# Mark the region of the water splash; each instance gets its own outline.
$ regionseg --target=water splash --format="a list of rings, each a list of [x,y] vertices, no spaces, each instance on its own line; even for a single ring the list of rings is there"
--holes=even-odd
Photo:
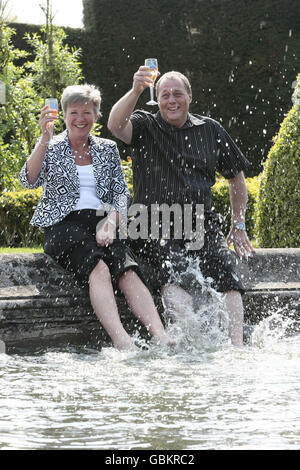
[[[199,261],[192,259],[188,259],[188,265],[185,271],[179,274],[174,271],[171,264],[169,267],[171,273],[170,280],[170,285],[182,286],[185,290],[185,294],[182,299],[181,303],[176,299],[172,302],[166,297],[163,298],[164,311],[164,316],[167,326],[168,333],[175,339],[177,345],[174,350],[180,351],[184,351],[194,354],[203,351],[218,349],[229,341],[228,332],[228,316],[225,305],[224,296],[216,291],[212,286],[213,279],[209,278],[204,278],[199,267]]]
[[[276,348],[280,343],[281,347],[284,343],[287,345],[296,340],[300,340],[300,321],[295,319],[291,313],[290,317],[286,312],[279,310],[274,312],[269,316],[261,321],[258,325],[255,326],[251,335],[249,343],[252,347],[270,350]]]

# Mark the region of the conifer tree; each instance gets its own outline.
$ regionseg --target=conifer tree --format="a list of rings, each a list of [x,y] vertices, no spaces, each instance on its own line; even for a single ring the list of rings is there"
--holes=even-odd
[[[282,123],[278,134],[274,139],[274,144],[271,149],[264,165],[264,169],[260,179],[258,200],[256,214],[256,230],[258,242],[261,247],[276,247],[280,248],[289,247],[300,247],[300,73],[293,97],[293,106]]]

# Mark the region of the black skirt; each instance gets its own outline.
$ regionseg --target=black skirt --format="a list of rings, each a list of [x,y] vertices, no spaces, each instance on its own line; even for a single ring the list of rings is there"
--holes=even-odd
[[[121,275],[128,269],[133,269],[141,277],[142,277],[137,263],[131,250],[126,244],[126,240],[115,239],[112,245],[105,247],[98,246],[96,240],[96,226],[102,220],[104,216],[97,216],[95,210],[86,209],[78,211],[72,211],[66,218],[54,225],[45,229],[44,234],[44,252],[53,258],[62,267],[73,274],[82,285],[88,285],[89,277],[99,260],[103,260],[108,267],[110,271],[114,284],[116,284]]]

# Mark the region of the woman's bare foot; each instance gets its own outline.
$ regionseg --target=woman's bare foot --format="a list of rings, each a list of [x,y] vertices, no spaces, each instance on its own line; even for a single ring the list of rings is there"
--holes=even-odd
[[[176,341],[169,336],[164,330],[162,333],[157,334],[153,336],[162,346],[174,346],[176,345]]]

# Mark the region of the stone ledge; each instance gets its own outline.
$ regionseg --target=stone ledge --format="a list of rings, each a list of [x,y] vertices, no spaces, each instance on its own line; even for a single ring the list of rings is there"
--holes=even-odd
[[[57,266],[46,254],[0,254],[0,340],[5,341],[8,352],[27,352],[44,348],[71,344],[85,346],[102,346],[108,339],[93,312],[89,301],[88,292],[75,284],[74,279]],[[258,249],[253,258],[240,264],[247,290],[244,298],[246,324],[254,324],[271,313],[281,310],[289,315],[300,316],[300,249]],[[123,298],[118,298],[120,314],[127,328],[140,328],[139,324],[130,314]],[[141,328],[142,334],[147,333]],[[160,307],[159,299],[156,299]]]

